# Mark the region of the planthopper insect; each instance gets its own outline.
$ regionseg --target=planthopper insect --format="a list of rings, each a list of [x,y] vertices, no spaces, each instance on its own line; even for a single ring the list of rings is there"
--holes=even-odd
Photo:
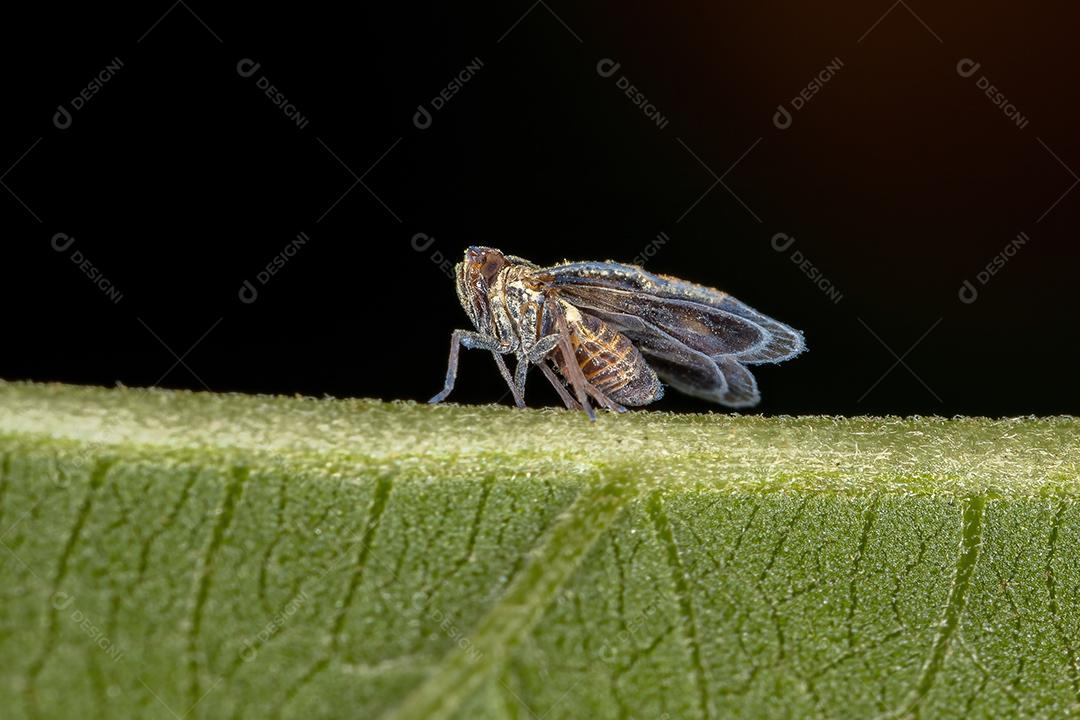
[[[594,419],[590,398],[599,406],[618,412],[653,402],[663,395],[662,381],[681,392],[732,407],[754,406],[761,398],[755,380],[745,365],[782,362],[804,351],[803,333],[760,313],[726,293],[668,276],[652,274],[637,266],[610,262],[567,262],[545,268],[493,248],[474,246],[466,249],[464,261],[455,265],[457,294],[476,331],[454,330],[444,387],[430,402],[439,403],[449,395],[455,383],[460,347],[490,351],[518,407],[524,407],[525,380],[530,366],[537,365],[569,409],[582,409]],[[517,365],[512,377],[502,356],[513,353]]]

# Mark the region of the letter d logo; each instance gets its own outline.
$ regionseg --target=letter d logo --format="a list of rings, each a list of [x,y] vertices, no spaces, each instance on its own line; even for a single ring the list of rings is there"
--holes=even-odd
[[[422,105],[418,105],[417,110],[413,118],[413,123],[419,130],[425,130],[431,126],[432,122],[432,117],[428,110]]]
[[[604,78],[610,78],[620,67],[622,65],[609,58],[603,58],[597,63],[596,68],[599,75]]]
[[[958,296],[961,302],[965,304],[972,304],[977,300],[978,292],[974,285],[970,281],[965,279],[962,286],[958,292]]]
[[[238,293],[240,301],[246,304],[252,304],[257,298],[258,292],[254,285],[249,280],[245,280]]]
[[[72,117],[69,111],[61,104],[57,106],[57,111],[54,115],[53,120],[53,124],[59,129],[63,130],[68,128],[72,123]]]
[[[964,78],[970,78],[981,66],[981,64],[969,58],[964,58],[957,63],[956,68],[958,75]]]
[[[53,594],[51,601],[53,607],[58,610],[63,610],[69,607],[73,603],[74,599],[67,592],[58,591]]]
[[[242,58],[237,64],[236,69],[239,75],[244,78],[251,77],[260,68],[261,64],[256,62],[249,58]]]
[[[54,250],[58,252],[64,252],[72,245],[75,239],[63,232],[54,234],[51,240],[51,244]]]
[[[773,123],[778,129],[785,130],[791,126],[792,122],[792,117],[789,111],[782,104],[777,106],[777,111],[773,117]]]
[[[785,232],[775,233],[771,240],[772,247],[778,252],[784,252],[795,242],[795,238],[788,235]]]
[[[414,250],[418,252],[424,252],[434,243],[435,239],[426,234],[426,233],[415,233],[411,240],[411,244]]]

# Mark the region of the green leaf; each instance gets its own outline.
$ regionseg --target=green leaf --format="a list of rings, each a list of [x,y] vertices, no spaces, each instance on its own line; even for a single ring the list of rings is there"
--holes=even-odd
[[[1080,712],[1080,423],[1077,419],[797,418],[635,412],[588,422],[580,412],[386,403],[0,383],[0,706],[8,717],[313,718],[467,718],[1060,717]]]

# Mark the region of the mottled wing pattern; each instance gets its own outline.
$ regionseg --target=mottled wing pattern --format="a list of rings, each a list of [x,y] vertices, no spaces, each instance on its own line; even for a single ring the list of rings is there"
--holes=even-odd
[[[744,365],[779,362],[793,357],[806,349],[801,333],[753,309],[724,292],[669,277],[655,275],[635,266],[606,262],[567,263],[537,271],[540,278],[550,283],[564,300],[612,325],[635,343],[661,378],[682,392],[733,407],[756,405],[760,398],[755,380]]]

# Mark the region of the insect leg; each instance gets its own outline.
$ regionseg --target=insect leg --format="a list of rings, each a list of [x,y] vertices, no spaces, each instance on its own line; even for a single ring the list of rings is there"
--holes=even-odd
[[[598,404],[605,408],[614,412],[621,413],[626,412],[627,408],[613,401],[606,395],[592,384],[587,382],[585,388],[587,393],[597,400]]]
[[[438,403],[444,400],[453,389],[456,378],[460,347],[463,346],[469,349],[481,349],[490,351],[495,358],[501,373],[510,387],[517,405],[521,407],[525,404],[513,383],[505,363],[499,353],[501,346],[496,339],[475,332],[458,329],[452,333],[447,372],[443,390],[430,399],[428,403]]]
[[[529,365],[529,361],[524,353],[518,353],[514,376],[514,384],[522,398],[524,398],[525,386]]]
[[[528,352],[528,363],[537,364],[553,350],[558,344],[560,336],[557,332],[540,338],[532,347]]]
[[[569,339],[570,335],[565,316],[558,304],[549,302],[553,312],[559,336],[559,346],[563,359],[564,371],[574,389],[578,401],[584,409],[590,420],[595,421],[595,413],[588,401],[585,389],[587,382],[576,360],[576,356]]]
[[[562,383],[551,368],[544,362],[540,362],[538,365],[545,376],[553,386],[568,409],[573,410],[578,410],[582,409],[581,405],[567,392]]]
[[[538,365],[545,376],[553,386],[568,409],[575,410],[582,409],[581,405],[567,393],[563,384],[544,360],[558,344],[560,336],[557,332],[540,338],[527,353],[525,368],[532,364]]]
[[[512,378],[501,354],[496,350],[492,350],[492,354],[495,360],[500,372],[508,386],[514,398],[515,404],[518,408],[525,408],[523,393],[524,385],[523,381],[520,389],[515,383],[514,378]]]
[[[523,399],[524,397],[526,377],[530,366],[534,364],[541,364],[543,360],[556,346],[560,336],[556,333],[542,337],[526,352],[519,352],[517,356],[517,364],[515,370],[515,383]]]
[[[529,352],[530,359],[547,371],[548,378],[553,384],[568,407],[572,406],[565,401],[570,397],[554,375],[541,360],[558,344],[560,337],[557,333],[540,339]],[[625,407],[613,401],[597,388],[582,375],[583,385],[586,393],[594,398],[599,405],[611,411],[621,413],[626,411]]]

